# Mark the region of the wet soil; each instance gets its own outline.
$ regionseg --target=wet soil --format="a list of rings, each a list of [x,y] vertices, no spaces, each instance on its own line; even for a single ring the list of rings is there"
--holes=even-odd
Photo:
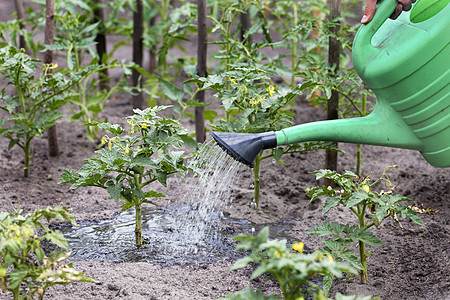
[[[424,229],[408,221],[402,221],[404,229],[400,229],[395,222],[387,221],[380,228],[372,230],[386,245],[377,248],[368,247],[372,254],[368,260],[369,282],[365,286],[355,277],[336,281],[332,289],[332,294],[338,291],[342,293],[379,296],[383,299],[420,299],[441,300],[450,299],[450,169],[433,168],[415,151],[374,146],[363,146],[362,171],[374,179],[380,176],[386,166],[398,165],[388,173],[398,193],[413,199],[413,204],[440,210],[436,215],[422,216],[425,225]],[[47,299],[215,299],[250,286],[264,290],[268,293],[279,293],[274,282],[261,280],[249,281],[252,268],[236,271],[229,271],[233,261],[225,260],[210,264],[197,264],[165,266],[143,262],[121,263],[93,260],[82,261],[74,260],[74,267],[97,280],[98,284],[82,283],[51,287],[47,292]],[[34,152],[30,178],[23,178],[23,153],[17,147],[8,151],[8,140],[0,137],[0,211],[11,211],[19,206],[25,213],[48,206],[62,205],[69,206],[78,221],[90,221],[111,218],[120,211],[120,204],[111,199],[105,191],[89,187],[71,190],[69,185],[58,185],[58,178],[64,169],[78,169],[86,158],[91,157],[95,147],[87,138],[82,125],[61,120],[58,125],[58,133],[60,152],[58,157],[48,157],[46,137],[33,141]],[[249,206],[254,193],[250,186],[251,180],[250,169],[244,167],[240,182],[233,186],[233,205],[224,211],[229,216],[249,220],[258,224],[272,223],[282,220],[291,220],[289,235],[300,241],[313,251],[324,246],[319,237],[307,234],[311,228],[325,220],[352,224],[355,220],[345,211],[338,208],[325,216],[320,213],[325,199],[320,199],[311,204],[303,189],[319,184],[310,172],[324,168],[324,151],[283,156],[284,165],[273,163],[269,160],[263,161],[261,169],[261,196],[260,209],[256,211]],[[123,117],[130,114],[130,98],[118,96],[106,105],[103,116],[114,122],[123,122]],[[303,100],[296,103],[296,122],[301,123],[324,119],[326,114],[319,109],[308,106]],[[354,170],[356,164],[355,145],[339,144],[346,154],[339,154],[338,171]],[[169,188],[159,190],[167,195],[166,201],[175,201],[190,191],[178,180],[169,181]],[[6,14],[6,8],[13,5],[12,1],[1,0],[2,19]],[[117,53],[130,60],[131,50],[123,49]],[[13,295],[0,292],[0,299],[11,299]],[[192,130],[194,125],[186,119],[185,126]]]

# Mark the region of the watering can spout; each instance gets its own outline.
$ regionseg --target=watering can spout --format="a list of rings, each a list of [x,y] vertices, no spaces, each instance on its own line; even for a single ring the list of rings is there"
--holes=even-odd
[[[256,157],[260,152],[261,150],[273,148],[277,146],[277,140],[275,132],[257,133],[256,134],[246,133],[215,132],[211,130],[211,134],[221,148],[223,149],[231,156],[235,159],[253,168],[253,163]]]

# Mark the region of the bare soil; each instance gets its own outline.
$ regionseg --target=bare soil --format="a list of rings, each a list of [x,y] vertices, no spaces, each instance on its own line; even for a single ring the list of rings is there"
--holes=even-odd
[[[368,247],[372,253],[368,261],[369,283],[363,286],[357,277],[336,281],[331,293],[355,294],[379,296],[383,299],[420,299],[441,300],[450,299],[450,170],[431,167],[418,152],[374,146],[363,146],[363,157],[362,170],[374,179],[380,176],[386,166],[398,165],[388,173],[398,193],[413,199],[413,203],[440,210],[437,214],[430,216],[421,216],[426,226],[422,228],[408,221],[401,222],[405,229],[400,229],[393,221],[388,221],[373,232],[386,244],[378,248]],[[223,261],[212,264],[197,264],[181,266],[162,266],[144,262],[128,263],[93,261],[73,261],[74,267],[97,280],[99,284],[79,283],[48,288],[46,299],[215,299],[250,286],[263,289],[268,293],[279,293],[273,281],[249,280],[252,268],[236,271],[229,271],[233,261]],[[58,125],[58,132],[60,152],[58,157],[49,157],[47,153],[47,141],[45,137],[33,141],[34,152],[30,178],[23,178],[23,153],[19,148],[7,149],[8,140],[0,137],[0,211],[11,211],[19,206],[25,213],[48,206],[64,205],[70,207],[77,221],[108,219],[120,211],[120,204],[113,201],[105,191],[93,188],[69,189],[69,185],[58,185],[58,178],[64,169],[77,169],[82,166],[83,160],[92,156],[95,146],[86,137],[84,129],[80,124],[61,120]],[[234,185],[232,193],[235,199],[232,206],[224,210],[233,217],[246,219],[262,224],[291,219],[292,226],[289,235],[304,243],[309,249],[314,250],[324,246],[319,238],[308,234],[311,228],[325,220],[353,223],[354,219],[345,211],[338,208],[324,217],[321,212],[324,199],[320,199],[311,204],[303,189],[319,184],[311,172],[324,167],[324,151],[283,156],[286,165],[274,164],[269,160],[263,161],[261,170],[262,194],[260,209],[256,211],[249,206],[254,191],[250,188],[250,170],[245,167],[240,181]],[[123,117],[130,115],[130,100],[125,96],[116,98],[106,105],[104,115],[112,122],[123,122]],[[296,106],[297,124],[324,119],[325,115],[320,109],[308,106],[304,101],[298,101]],[[346,154],[339,154],[338,171],[355,170],[355,145],[339,144]],[[189,191],[182,183],[160,190],[168,195],[167,200],[177,200]],[[5,8],[13,8],[12,1],[1,0],[2,19],[8,15]],[[118,53],[129,60],[131,51],[124,49]],[[12,299],[11,293],[0,293],[0,299]],[[185,125],[192,130],[194,125],[186,120]]]

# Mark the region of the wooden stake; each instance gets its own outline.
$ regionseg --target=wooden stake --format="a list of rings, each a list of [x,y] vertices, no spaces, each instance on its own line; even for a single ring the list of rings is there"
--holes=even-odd
[[[107,45],[105,31],[104,22],[103,24],[104,16],[104,12],[102,0],[95,0],[93,14],[94,12],[94,22],[100,22],[99,26],[99,30],[95,40],[97,42],[96,47],[98,55],[100,60],[99,63],[103,63],[102,60],[103,56],[107,54]],[[99,90],[105,90],[103,89],[110,90],[110,82],[108,68],[104,68],[99,75]]]
[[[143,34],[143,4],[142,0],[136,0],[136,11],[133,12],[133,62],[139,66],[142,66],[143,58],[143,42],[142,38]],[[132,104],[133,108],[143,108],[143,95],[141,91],[135,90],[136,95],[133,96],[132,100]],[[133,69],[132,72],[132,82],[134,87],[141,88],[142,86],[142,82],[140,79],[140,74],[137,70]]]
[[[340,42],[335,38],[330,36],[329,41],[329,46],[328,61],[330,65],[334,67],[334,71],[336,72],[339,70],[340,52]],[[339,92],[333,90],[330,99],[328,99],[327,114],[327,120],[338,119]],[[337,152],[328,150],[326,152],[326,160],[325,167],[326,169],[335,170],[337,169]],[[341,0],[329,0],[328,2],[330,6],[330,14],[329,18],[332,20],[340,16],[341,12]],[[337,35],[340,29],[339,25],[331,28],[331,32]],[[325,180],[325,184],[334,187],[335,185],[332,180]]]
[[[20,29],[24,29],[25,28],[24,23],[25,16],[23,7],[22,0],[14,0],[16,9],[17,17],[19,24]],[[19,48],[24,49],[26,49],[26,42],[24,36],[21,34],[19,34]]]
[[[156,70],[157,66],[157,49],[156,44],[154,44],[150,47],[149,52],[149,72],[150,74],[154,74]],[[149,26],[151,27],[155,26],[156,20],[156,16],[155,16],[151,18],[149,22]]]
[[[44,42],[45,44],[49,45],[53,44],[54,35],[55,31],[54,24],[54,0],[46,0],[46,20]],[[55,157],[59,155],[59,150],[57,134],[57,125],[54,125],[47,130],[48,144],[49,154],[51,157]],[[47,50],[44,54],[43,63],[45,64],[49,64],[53,62],[53,53],[51,50]],[[49,74],[52,70],[48,70]]]
[[[207,71],[207,36],[206,13],[206,0],[197,0],[198,22],[198,34],[197,57],[197,67],[198,75],[205,78]],[[206,135],[204,115],[204,107],[195,107],[195,117],[196,139],[197,143],[202,143],[205,141]],[[205,102],[205,95],[204,91],[197,92],[196,99],[200,102]]]

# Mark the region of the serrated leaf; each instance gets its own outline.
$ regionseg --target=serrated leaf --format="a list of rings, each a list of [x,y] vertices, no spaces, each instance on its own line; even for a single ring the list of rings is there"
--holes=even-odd
[[[64,170],[62,174],[61,174],[59,178],[61,180],[57,183],[60,184],[69,183],[73,183],[77,181],[80,177],[74,170]]]
[[[250,280],[252,280],[260,276],[268,271],[266,265],[259,265],[253,272],[250,278]]]
[[[119,135],[125,130],[118,124],[112,124],[105,122],[101,123],[99,123],[97,124],[93,123],[92,125],[94,125],[101,129],[103,129],[109,131],[115,135]],[[89,125],[91,124],[86,124]]]
[[[311,202],[319,197],[324,195],[333,196],[334,192],[335,194],[334,190],[328,188],[324,186],[321,187],[317,187],[311,188],[305,190],[306,193],[311,199],[310,203]]]
[[[248,264],[253,262],[253,260],[250,256],[246,256],[246,257],[241,258],[236,261],[231,268],[231,270],[235,270],[243,268],[245,268]]]
[[[332,251],[338,251],[341,247],[341,243],[337,241],[331,240],[323,240],[323,243]]]
[[[358,242],[356,241],[361,241],[367,244],[372,246],[377,247],[384,245],[384,243],[375,236],[372,232],[368,231],[364,228],[358,228],[352,233],[351,237],[353,241]]]
[[[417,216],[415,212],[408,209],[403,213],[402,211],[402,216],[410,219],[414,222],[420,226],[424,227],[425,225],[421,219]]]
[[[120,197],[122,188],[122,183],[121,181],[116,184],[113,183],[115,182],[109,181],[106,183],[107,187],[108,188],[106,188],[111,197],[112,198],[116,201],[118,201]]]
[[[67,241],[62,233],[58,230],[54,231],[52,231],[47,233],[45,236],[46,239],[50,241],[57,246],[64,249],[68,249],[69,247]]]
[[[184,93],[183,92],[183,91],[179,89],[172,84],[160,78],[159,81],[160,84],[162,88],[163,94],[165,95],[171,100],[178,102],[182,102]]]
[[[130,168],[133,168],[134,166],[147,167],[154,168],[152,169],[158,168],[158,165],[149,157],[147,157],[143,155],[139,155],[136,157],[132,158],[130,164]]]
[[[325,275],[323,279],[323,291],[327,294],[328,294],[331,288],[332,284],[334,280],[334,275]]]
[[[322,215],[325,215],[330,209],[339,205],[340,201],[340,197],[330,197],[326,199],[325,202],[324,206],[322,210]]]
[[[345,203],[345,206],[348,208],[355,206],[366,200],[370,198],[370,195],[365,191],[361,189],[351,195]]]
[[[361,263],[352,250],[347,250],[341,254],[341,256],[345,261],[349,263],[355,268],[362,271],[363,267]]]
[[[283,154],[283,148],[277,147],[279,148],[272,149],[272,155],[274,159],[278,162],[280,161]]]
[[[144,194],[145,198],[158,198],[167,197],[163,194],[152,190],[148,191],[147,190]]]
[[[8,283],[8,289],[11,290],[18,288],[23,279],[27,276],[27,271],[22,269],[16,268],[15,268],[9,273],[10,280]]]

